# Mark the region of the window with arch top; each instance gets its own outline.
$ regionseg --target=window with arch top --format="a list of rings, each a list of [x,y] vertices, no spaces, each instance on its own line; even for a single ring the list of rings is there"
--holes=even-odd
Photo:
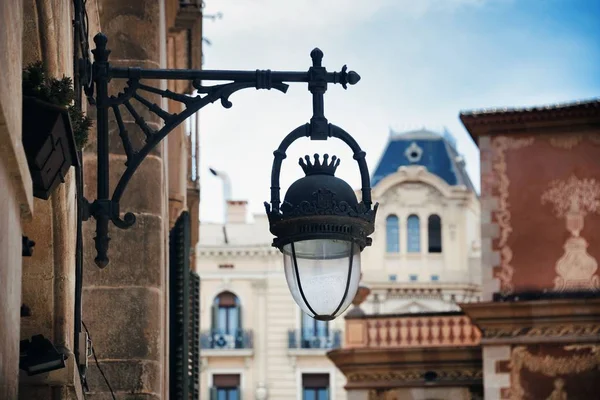
[[[397,253],[400,251],[399,246],[399,220],[397,216],[392,214],[386,218],[386,252],[391,253]]]
[[[408,217],[407,222],[407,253],[420,253],[420,221],[418,215],[413,214]]]
[[[441,222],[441,218],[436,214],[431,214],[428,219],[428,253],[442,253],[442,241]]]
[[[240,302],[237,296],[231,292],[225,291],[216,296],[213,304],[212,329],[217,333],[232,335],[235,335],[240,328],[241,330],[241,309]]]

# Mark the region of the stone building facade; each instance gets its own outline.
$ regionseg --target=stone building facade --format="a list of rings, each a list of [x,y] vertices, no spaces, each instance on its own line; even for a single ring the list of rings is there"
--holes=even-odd
[[[600,360],[600,294],[598,266],[598,206],[600,169],[600,101],[592,100],[552,106],[461,113],[461,120],[478,144],[481,152],[481,269],[483,288],[481,302],[461,302],[459,312],[412,315],[376,315],[365,313],[360,304],[365,295],[355,302],[359,306],[347,314],[344,348],[327,353],[348,379],[348,399],[511,399],[589,399],[597,397]]]
[[[395,314],[425,312],[458,311],[457,302],[478,301],[481,295],[479,221],[479,201],[470,179],[466,173],[464,161],[457,151],[452,137],[449,133],[441,134],[425,130],[400,133],[391,132],[388,143],[373,173],[372,182],[372,196],[379,206],[372,246],[365,249],[362,255],[363,275],[362,280],[371,290],[371,294],[361,306],[365,312]]]
[[[266,214],[253,215],[253,222],[247,222],[246,201],[228,201],[226,224],[203,223],[197,252],[197,266],[201,279],[201,348],[202,370],[201,378],[202,396],[207,399],[226,399],[287,400],[322,399],[341,400],[347,398],[344,390],[345,378],[326,357],[327,350],[341,346],[343,331],[343,320],[337,319],[328,323],[317,322],[301,312],[290,294],[286,281],[281,252],[271,246],[272,239]]]
[[[481,155],[482,237],[482,269],[484,285],[484,303],[462,305],[463,310],[482,331],[482,344],[485,399],[592,399],[600,392],[598,373],[600,366],[600,274],[598,268],[600,253],[600,101],[595,100],[540,107],[463,113],[460,118],[479,146]]]
[[[49,75],[74,77],[74,7],[78,0],[15,0],[0,3],[0,63],[3,73],[0,101],[0,195],[3,206],[0,210],[0,304],[0,399],[83,399],[79,367],[74,356],[76,341],[82,342],[75,324],[76,286],[77,194],[76,169],[72,167],[47,201],[33,197],[32,180],[21,138],[22,119],[36,117],[22,115],[21,92],[22,68],[33,62],[42,61]],[[121,202],[121,208],[137,215],[137,224],[125,232],[111,226],[110,266],[100,271],[94,264],[94,220],[83,222],[83,274],[82,319],[90,334],[99,363],[118,398],[169,399],[171,376],[169,366],[169,230],[184,216],[191,215],[191,242],[197,239],[198,180],[190,178],[191,133],[182,126],[155,149],[136,172]],[[122,66],[192,68],[201,68],[201,2],[170,0],[87,0],[85,4],[90,38],[100,31],[108,36],[112,64]],[[31,376],[19,370],[19,342],[41,334],[66,356],[66,368]],[[93,128],[82,154],[84,196],[92,201],[96,196],[96,140]],[[124,157],[115,123],[111,121],[110,156],[112,188],[123,168]],[[86,373],[87,398],[107,398],[109,391],[91,357]],[[31,257],[22,257],[22,235],[36,242]],[[158,127],[162,122],[139,106],[138,110],[152,127]],[[132,137],[140,133],[132,121],[125,118],[124,122]],[[96,110],[84,100],[83,107],[93,119]],[[174,105],[165,103],[158,97],[154,101],[175,112]],[[189,92],[189,88],[178,86],[172,89]],[[121,90],[116,82],[109,90]]]

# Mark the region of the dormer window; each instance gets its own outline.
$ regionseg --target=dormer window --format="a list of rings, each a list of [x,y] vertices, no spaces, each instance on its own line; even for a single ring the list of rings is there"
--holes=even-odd
[[[412,142],[407,148],[405,152],[405,155],[410,162],[413,163],[420,161],[421,157],[422,157],[423,149],[416,144],[416,142]]]

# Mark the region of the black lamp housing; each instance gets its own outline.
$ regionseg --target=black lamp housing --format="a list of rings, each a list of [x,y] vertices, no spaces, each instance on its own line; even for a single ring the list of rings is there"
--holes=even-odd
[[[372,208],[370,180],[364,152],[351,135],[341,128],[328,122],[324,114],[324,94],[327,89],[326,69],[322,65],[323,52],[315,48],[311,53],[313,65],[308,72],[308,86],[313,98],[313,115],[309,123],[300,126],[287,135],[275,152],[271,176],[271,203],[265,203],[271,232],[275,237],[272,244],[283,253],[286,278],[293,298],[303,311],[315,319],[326,321],[336,318],[350,305],[358,289],[360,277],[360,252],[373,241],[368,236],[373,233],[377,204]],[[331,137],[338,138],[351,148],[360,170],[361,180],[362,202],[358,201],[353,189],[344,181],[333,175],[341,160],[325,154],[322,163],[317,153],[312,164],[309,155],[299,161],[306,176],[293,183],[288,190],[282,204],[280,198],[280,174],[282,161],[286,158],[286,149],[300,137],[308,137],[312,140],[326,140]],[[346,75],[346,83],[355,84],[361,77],[353,71],[346,72],[345,65],[341,71]]]
[[[298,161],[306,175],[291,185],[281,204],[279,183],[281,165],[290,144],[300,137],[309,136],[313,138],[314,132],[312,123],[297,128],[288,135],[274,153],[275,157],[271,177],[271,204],[264,202],[272,233],[275,237],[272,244],[283,252],[286,277],[293,298],[306,313],[315,319],[326,321],[336,318],[350,305],[357,291],[360,278],[360,252],[373,241],[369,236],[373,231],[378,204],[372,207],[370,181],[364,153],[349,133],[332,124],[326,124],[326,137],[336,137],[345,142],[353,151],[361,173],[362,189],[362,202],[358,201],[353,189],[344,181],[334,176],[340,161],[336,156],[323,155],[322,161],[317,153],[313,163],[308,155]]]
[[[313,164],[308,155],[298,161],[307,176],[294,182],[287,191],[279,211],[272,200],[271,207],[266,204],[270,227],[270,231],[276,236],[273,241],[273,246],[283,251],[284,246],[293,242],[318,239],[334,239],[352,242],[362,251],[365,247],[370,245],[373,240],[367,236],[374,232],[374,223],[377,205],[373,209],[363,201],[359,203],[353,189],[343,180],[334,176],[336,168],[340,164],[340,160],[334,155],[329,162],[329,154],[324,154],[322,164],[319,155],[315,154]]]

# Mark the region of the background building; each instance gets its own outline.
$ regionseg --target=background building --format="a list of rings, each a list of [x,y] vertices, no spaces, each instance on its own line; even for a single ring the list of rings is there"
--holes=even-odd
[[[440,134],[425,130],[401,133],[390,132],[389,141],[372,176],[373,200],[380,203],[372,246],[365,249],[362,256],[362,280],[371,290],[371,294],[361,307],[367,312],[393,314],[423,312],[458,311],[457,302],[478,301],[481,295],[479,220],[479,200],[465,169],[465,162],[456,150],[454,141],[450,133]]]
[[[197,254],[197,268],[201,277],[201,347],[203,396],[211,395],[210,399],[324,399],[339,400],[347,398],[343,388],[346,380],[326,356],[326,351],[341,346],[343,321],[339,318],[328,323],[316,321],[302,313],[291,297],[284,274],[283,258],[279,250],[271,246],[272,240],[266,214],[254,215],[251,223],[247,222],[246,201],[227,201],[226,224],[202,224]]]
[[[461,119],[481,149],[482,176],[481,180],[482,302],[460,302],[461,311],[419,314],[366,314],[358,307],[347,314],[344,348],[328,354],[348,379],[348,399],[374,400],[443,398],[448,399],[549,399],[594,398],[599,391],[597,373],[600,366],[599,280],[598,269],[598,220],[600,133],[600,101],[593,100],[560,105],[461,113]]]
[[[211,387],[215,396],[231,391],[264,400],[267,388],[270,399],[311,399],[310,393],[328,392],[331,399],[347,398],[343,387],[346,381],[325,356],[326,352],[341,345],[344,325],[341,319],[326,323],[316,321],[301,312],[291,298],[285,279],[281,254],[273,246],[266,215],[255,215],[252,223],[246,223],[246,201],[227,201],[226,224],[202,224],[197,263],[201,277],[202,332],[203,387]],[[373,245],[363,252],[362,266],[363,280],[372,290],[363,307],[371,313],[425,313],[460,310],[455,302],[478,301],[480,296],[479,251],[479,202],[451,136],[423,130],[392,135],[373,175],[373,197],[380,205]]]
[[[201,68],[202,18],[201,1],[157,0],[94,0],[54,1],[15,0],[0,2],[0,65],[3,71],[0,99],[0,253],[0,399],[83,399],[80,370],[89,388],[88,399],[108,398],[110,390],[92,360],[86,371],[85,338],[78,333],[88,329],[99,364],[118,397],[157,399],[176,398],[174,392],[191,393],[198,389],[198,382],[176,365],[193,367],[195,360],[186,353],[189,337],[178,334],[189,326],[173,326],[168,306],[182,301],[181,294],[172,289],[173,277],[194,283],[194,275],[189,272],[190,250],[197,237],[198,182],[190,175],[193,132],[182,126],[158,146],[137,171],[121,202],[121,208],[137,214],[137,223],[127,231],[111,228],[110,267],[100,271],[94,264],[94,220],[83,223],[83,292],[81,299],[77,293],[79,277],[76,272],[78,257],[77,222],[78,168],[71,168],[48,200],[33,197],[31,172],[22,142],[22,124],[24,119],[35,119],[37,115],[24,115],[21,99],[22,68],[40,60],[50,75],[57,78],[67,76],[78,82],[73,66],[80,55],[80,45],[100,31],[108,36],[112,64],[121,66]],[[19,370],[20,340],[28,340],[35,335],[42,335],[67,357],[66,368],[31,376]],[[96,135],[93,129],[80,158],[83,179],[81,188],[88,199],[94,200],[96,187]],[[115,182],[125,160],[115,121],[110,120],[111,184]],[[151,128],[159,127],[162,121],[140,104],[133,106]],[[128,114],[123,121],[135,146],[144,135]],[[25,252],[23,235],[35,242],[33,254],[23,258]],[[151,100],[172,112],[180,111],[157,96]],[[83,37],[74,36],[74,19],[83,25]],[[81,106],[93,118],[95,111],[83,98]],[[190,93],[189,88],[169,83],[169,89]],[[79,325],[77,307],[82,299],[82,318],[86,328]],[[115,80],[109,89],[115,93],[123,88]],[[88,16],[74,14],[78,7],[84,8]],[[79,367],[74,355],[78,349],[82,355]],[[192,315],[186,315],[183,321],[190,322]]]

